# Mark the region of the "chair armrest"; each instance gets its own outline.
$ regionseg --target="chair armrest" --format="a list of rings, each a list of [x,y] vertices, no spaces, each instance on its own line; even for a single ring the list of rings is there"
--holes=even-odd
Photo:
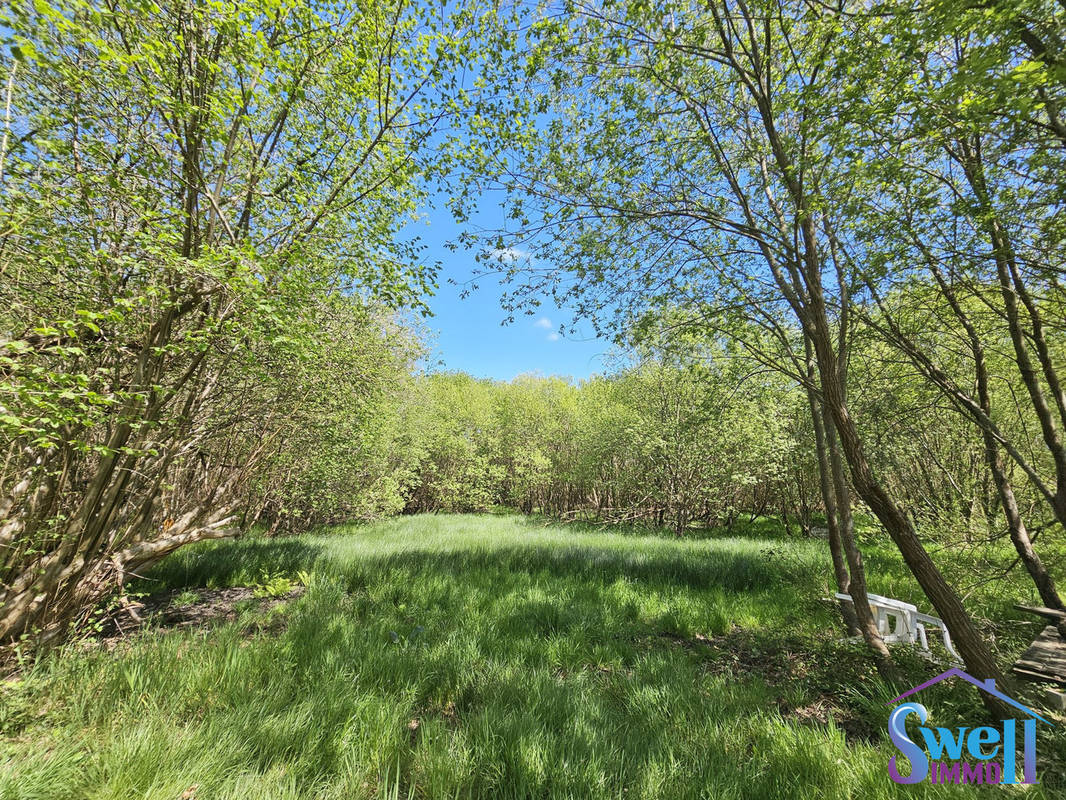
[[[941,628],[946,630],[946,626],[942,619],[921,613],[917,613],[916,617],[919,622]]]

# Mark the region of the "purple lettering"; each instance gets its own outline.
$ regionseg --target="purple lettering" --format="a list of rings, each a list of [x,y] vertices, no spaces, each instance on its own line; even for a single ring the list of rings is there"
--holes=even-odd
[[[973,765],[968,762],[962,763],[961,783],[968,784],[983,783],[984,775],[980,764]]]
[[[939,775],[940,779],[940,783],[958,783],[960,776],[960,767],[958,761],[949,766],[940,762],[940,770]]]
[[[1036,719],[1030,718],[1025,720],[1023,724],[1024,738],[1024,756],[1023,761],[1024,783],[1029,784],[1037,784],[1036,775]]]
[[[990,762],[985,765],[985,784],[998,784],[1001,782],[1002,774],[1002,770],[1001,765],[997,762]]]

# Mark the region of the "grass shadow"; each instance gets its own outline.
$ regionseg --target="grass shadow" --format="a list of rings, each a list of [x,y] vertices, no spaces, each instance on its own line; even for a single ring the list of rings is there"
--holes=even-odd
[[[323,546],[320,540],[302,537],[272,538],[261,536],[246,536],[233,539],[200,542],[178,550],[152,567],[143,577],[131,584],[131,590],[150,593],[187,588],[220,588],[251,585],[262,580],[264,576],[277,574],[292,575],[301,570],[311,570],[322,554]]]

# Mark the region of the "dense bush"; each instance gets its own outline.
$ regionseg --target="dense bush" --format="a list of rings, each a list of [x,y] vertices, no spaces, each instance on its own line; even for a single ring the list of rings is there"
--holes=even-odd
[[[469,511],[501,504],[531,512],[668,525],[680,533],[694,523],[710,526],[731,523],[739,512],[781,511],[787,462],[795,445],[788,428],[798,396],[788,384],[753,367],[748,360],[723,356],[709,360],[670,363],[664,356],[648,354],[615,374],[574,384],[557,378],[520,377],[508,383],[475,380],[467,375],[432,374],[417,381],[416,399],[405,406],[405,421],[414,478],[407,506],[412,511]]]

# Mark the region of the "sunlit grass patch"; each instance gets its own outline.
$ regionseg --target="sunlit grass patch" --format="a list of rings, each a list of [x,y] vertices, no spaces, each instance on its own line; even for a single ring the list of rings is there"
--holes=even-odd
[[[716,538],[698,541],[552,526],[515,516],[412,516],[284,540],[253,538],[191,547],[158,566],[143,585],[190,599],[212,587],[254,586],[262,574],[305,580],[307,592],[273,608],[250,607],[233,621],[201,628],[158,628],[138,634],[113,650],[80,647],[45,658],[6,690],[0,769],[0,798],[178,798],[195,786],[196,799],[219,798],[787,798],[890,797],[901,793],[886,775],[890,748],[881,740],[881,709],[890,692],[880,685],[858,647],[835,642],[835,613],[823,597],[829,570],[823,543]],[[284,619],[284,625],[266,624],[269,614]]]

